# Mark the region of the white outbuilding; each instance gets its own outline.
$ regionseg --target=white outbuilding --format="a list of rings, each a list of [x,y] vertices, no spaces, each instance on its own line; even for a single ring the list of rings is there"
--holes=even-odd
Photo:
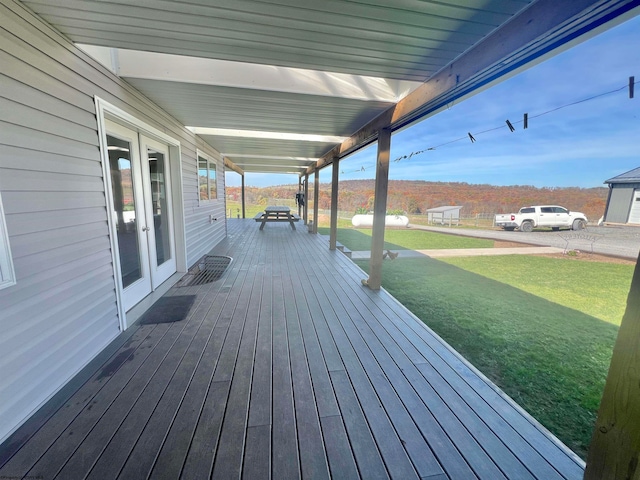
[[[458,206],[442,206],[438,207],[432,208],[426,210],[429,224],[447,224],[449,225],[454,224],[458,225],[460,218],[460,210],[464,207]]]

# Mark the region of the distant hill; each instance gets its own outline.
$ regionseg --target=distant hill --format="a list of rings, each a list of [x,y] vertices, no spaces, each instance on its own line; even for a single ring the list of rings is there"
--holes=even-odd
[[[523,206],[541,204],[555,204],[564,206],[569,209],[584,212],[591,221],[597,221],[604,213],[608,189],[604,187],[585,188],[567,187],[539,188],[525,185],[499,186],[453,182],[436,182],[401,180],[389,180],[388,210],[402,210],[410,214],[422,214],[429,208],[448,205],[463,206],[462,216],[470,216],[480,213],[488,214],[513,212]],[[356,208],[363,207],[372,210],[374,191],[374,180],[346,180],[340,182],[339,199],[339,210],[355,212]],[[245,192],[247,203],[263,205],[275,199],[293,199],[298,188],[296,184],[270,187],[246,187]],[[319,209],[330,209],[330,183],[320,184],[319,197]],[[233,200],[240,200],[240,187],[227,187],[227,196]]]

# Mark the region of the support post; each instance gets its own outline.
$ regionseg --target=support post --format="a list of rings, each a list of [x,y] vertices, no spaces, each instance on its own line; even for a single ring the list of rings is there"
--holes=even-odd
[[[314,216],[313,233],[317,235],[318,227],[319,203],[319,170],[316,170],[314,174]]]
[[[303,215],[304,220],[304,224],[307,225],[308,223],[308,212],[309,196],[308,198],[309,188],[308,190],[309,173],[305,174],[304,187],[304,193],[305,201],[303,209],[304,217]]]
[[[302,177],[300,174],[298,184],[298,193],[301,193],[302,191]],[[301,216],[302,207],[301,206],[299,202],[298,201],[297,207],[298,205],[298,216]],[[306,199],[305,202],[306,204]]]
[[[338,208],[338,193],[339,171],[339,162],[338,158],[334,158],[332,164],[332,178],[331,201],[330,226],[330,237],[329,246],[330,250],[335,250],[337,243],[337,230]]]
[[[371,255],[370,262],[369,277],[367,280],[363,280],[363,284],[374,290],[379,290],[381,286],[385,225],[388,185],[391,133],[390,129],[386,128],[380,130],[378,134],[378,142],[374,202],[374,214],[372,232]]]
[[[243,173],[241,176],[241,193],[242,213],[242,219],[246,218],[245,201],[245,176]]]
[[[625,313],[616,340],[602,399],[589,450],[584,480],[615,479],[640,479],[640,401],[640,255],[633,275]]]

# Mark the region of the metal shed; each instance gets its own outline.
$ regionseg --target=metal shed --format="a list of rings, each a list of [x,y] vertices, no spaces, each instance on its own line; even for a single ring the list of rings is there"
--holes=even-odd
[[[605,181],[604,183],[609,185],[609,193],[605,210],[604,221],[608,223],[617,223],[640,224],[640,167],[634,169]]]
[[[458,225],[460,218],[460,210],[464,207],[458,206],[441,206],[426,210],[428,218],[428,223],[433,224],[433,223],[440,224],[450,224],[450,225],[454,223]]]

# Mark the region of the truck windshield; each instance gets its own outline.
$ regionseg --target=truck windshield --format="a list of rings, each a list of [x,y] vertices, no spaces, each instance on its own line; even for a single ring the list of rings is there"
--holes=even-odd
[[[531,207],[520,208],[520,213],[533,213],[535,212],[535,208]]]

